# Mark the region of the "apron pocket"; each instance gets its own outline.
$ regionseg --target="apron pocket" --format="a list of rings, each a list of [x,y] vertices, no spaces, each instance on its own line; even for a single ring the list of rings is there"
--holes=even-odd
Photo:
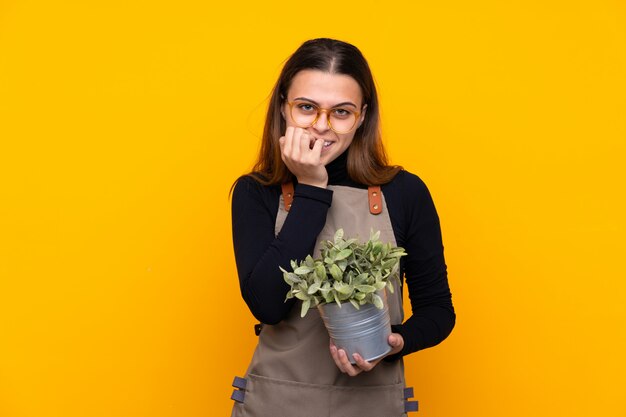
[[[335,386],[331,387],[331,397],[329,405],[331,412],[329,415],[333,416],[350,417],[400,417],[405,416],[404,383],[402,382],[397,384],[372,386],[351,387]]]
[[[404,383],[400,384],[359,387],[342,387],[327,385],[311,384],[271,378],[248,373],[244,403],[235,403],[232,415],[238,417],[370,417],[404,417]]]

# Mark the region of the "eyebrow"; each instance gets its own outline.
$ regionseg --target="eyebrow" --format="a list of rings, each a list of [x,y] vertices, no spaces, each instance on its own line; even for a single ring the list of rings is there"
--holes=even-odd
[[[330,107],[332,108],[348,105],[355,107],[353,108],[358,108],[354,103],[347,101],[349,102],[341,102]],[[318,106],[319,107],[321,107],[319,103],[311,99],[304,97],[298,97],[293,100],[301,100],[310,102]]]

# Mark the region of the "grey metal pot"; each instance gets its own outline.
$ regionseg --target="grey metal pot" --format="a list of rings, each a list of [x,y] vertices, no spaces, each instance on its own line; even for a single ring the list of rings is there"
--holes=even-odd
[[[356,363],[351,354],[357,353],[368,361],[377,359],[385,355],[392,349],[388,342],[388,338],[391,333],[390,318],[385,288],[377,293],[383,300],[383,309],[379,309],[372,304],[362,305],[358,310],[349,302],[342,303],[340,308],[335,302],[318,305],[318,309],[331,338],[337,347],[345,350],[351,363]]]

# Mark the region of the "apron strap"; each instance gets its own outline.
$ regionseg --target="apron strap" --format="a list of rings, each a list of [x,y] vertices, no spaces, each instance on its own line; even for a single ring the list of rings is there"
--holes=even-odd
[[[288,213],[290,209],[293,201],[294,189],[293,183],[291,182],[287,182],[289,183],[284,183],[281,185],[283,198],[285,206],[285,209]]]
[[[369,186],[368,189],[368,198],[370,210],[370,214],[377,215],[382,212],[382,195],[380,186]]]
[[[368,189],[368,201],[371,214],[376,215],[382,213],[382,195],[380,186],[369,186]],[[282,194],[286,211],[289,212],[293,201],[294,191],[294,187],[292,182],[290,182],[281,184]]]

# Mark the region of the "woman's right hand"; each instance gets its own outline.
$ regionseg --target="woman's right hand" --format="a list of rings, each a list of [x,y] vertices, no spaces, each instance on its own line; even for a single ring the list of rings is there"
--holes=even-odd
[[[328,181],[328,176],[327,171],[321,160],[321,153],[324,141],[320,139],[315,139],[306,130],[297,127],[289,126],[286,130],[285,136],[282,136],[279,140],[281,151],[281,158],[291,172],[297,179],[299,184],[306,184],[323,188],[326,188]],[[312,141],[315,141],[312,147],[311,146]]]

